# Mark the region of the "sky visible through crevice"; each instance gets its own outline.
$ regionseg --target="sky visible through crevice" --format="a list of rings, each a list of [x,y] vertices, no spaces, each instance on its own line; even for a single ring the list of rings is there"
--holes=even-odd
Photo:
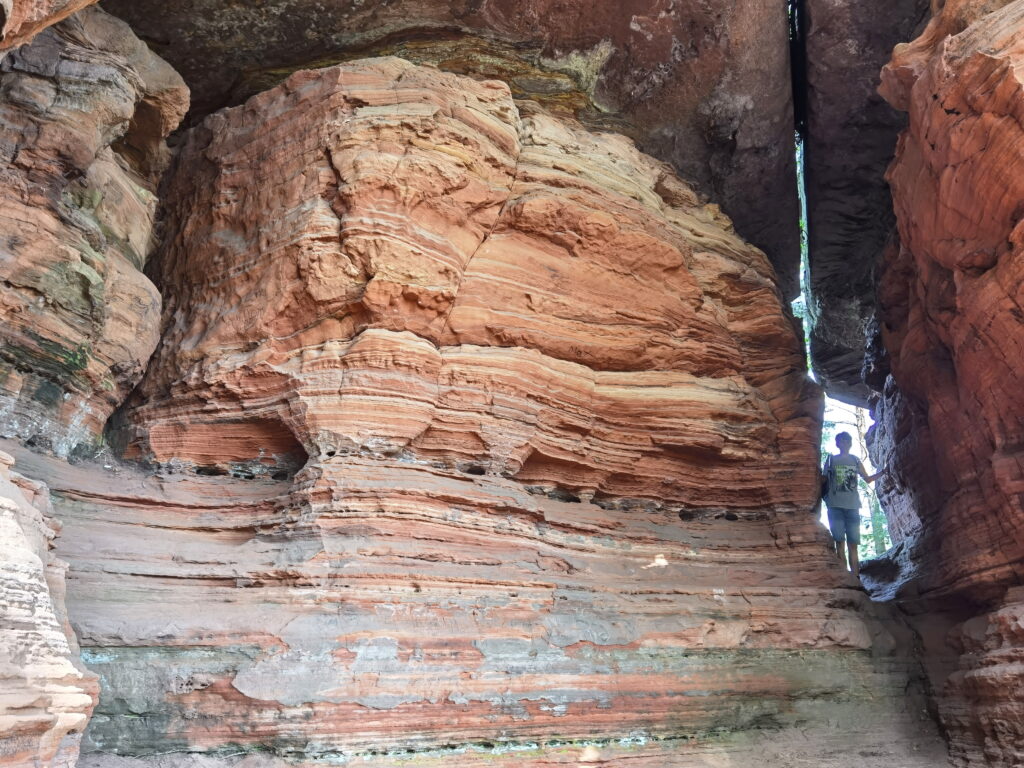
[[[819,465],[823,463],[828,454],[838,452],[834,437],[841,432],[848,432],[853,439],[852,453],[860,457],[869,475],[875,471],[867,451],[866,433],[874,423],[868,410],[847,404],[826,396]],[[803,338],[808,375],[817,381],[810,358],[808,336],[813,324],[813,315],[809,301],[809,266],[807,212],[804,179],[804,147],[802,138],[798,132],[795,139],[797,182],[800,205],[800,294],[791,304],[793,313],[803,323]],[[859,486],[861,501],[861,535],[860,556],[864,559],[881,555],[891,546],[886,520],[873,487],[861,480]],[[821,523],[827,527],[827,512],[821,504]]]

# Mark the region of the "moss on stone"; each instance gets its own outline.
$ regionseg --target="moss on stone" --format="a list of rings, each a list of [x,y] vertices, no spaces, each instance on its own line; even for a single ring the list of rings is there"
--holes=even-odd
[[[571,116],[594,128],[611,129],[629,133],[627,126],[594,98],[599,73],[612,51],[610,44],[604,43],[587,52],[575,52],[563,58],[546,58],[541,55],[541,46],[534,44],[515,44],[467,34],[450,33],[428,39],[405,39],[397,41],[385,41],[284,67],[251,70],[242,77],[234,93],[234,101],[240,102],[257,93],[276,86],[297,70],[323,68],[358,59],[381,56],[395,56],[417,64],[433,65],[444,71],[484,79],[500,80],[508,84],[514,98],[535,101],[551,112]]]

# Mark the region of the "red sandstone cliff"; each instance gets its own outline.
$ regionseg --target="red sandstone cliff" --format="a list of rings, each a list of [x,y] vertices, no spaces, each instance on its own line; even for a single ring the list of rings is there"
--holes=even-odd
[[[899,227],[900,243],[888,253],[880,291],[884,340],[892,361],[892,375],[880,413],[878,451],[896,471],[884,491],[893,530],[904,557],[894,584],[878,588],[897,597],[916,615],[924,637],[942,717],[958,765],[1024,765],[1020,619],[1023,608],[1017,587],[1024,576],[1024,347],[1024,128],[1024,2],[1011,2],[949,2],[915,43],[897,48],[883,76],[883,92],[894,105],[909,111],[909,123],[889,172]]]
[[[298,75],[240,107],[214,114],[187,136],[166,189],[167,236],[155,270],[165,299],[163,339],[127,414],[131,450],[155,469],[72,467],[25,456],[34,473],[52,482],[66,528],[61,551],[72,563],[71,610],[87,659],[105,688],[87,737],[87,767],[184,760],[192,752],[214,765],[231,765],[257,752],[274,761],[357,760],[362,764],[549,765],[570,762],[673,766],[802,760],[840,768],[852,752],[867,766],[933,766],[943,755],[921,713],[905,636],[836,570],[823,533],[811,516],[819,403],[764,255],[739,239],[715,207],[701,204],[687,185],[620,136],[595,134],[512,97],[504,83],[478,82],[386,57]]]
[[[692,16],[708,41],[680,71],[705,73],[707,81],[655,70],[664,87],[631,92],[628,74],[677,38],[679,15],[635,15],[607,61],[572,59],[583,39],[554,46],[573,74],[524,63],[521,18],[501,17],[506,40],[479,42],[496,10],[435,7],[468,23],[450,35],[473,50],[464,62],[437,40],[394,43],[403,55],[477,73],[486,60],[512,84],[472,80],[386,58],[298,74],[240,107],[217,113],[186,135],[165,190],[166,244],[151,270],[165,301],[161,344],[120,426],[138,466],[66,463],[19,452],[19,468],[54,488],[72,620],[104,691],[85,737],[84,768],[360,761],[364,765],[700,765],[937,766],[946,760],[922,716],[908,634],[837,572],[808,509],[813,498],[817,404],[767,259],[668,169],[614,134],[593,134],[570,118],[612,93],[636,134],[678,165],[686,151],[732,204],[757,197],[746,226],[791,205],[751,185],[751,168],[769,168],[768,189],[779,189],[778,139],[778,45],[765,60],[772,108],[753,116],[746,100],[755,45],[736,64],[719,58],[758,31],[753,16]],[[919,40],[896,51],[882,90],[910,119],[890,174],[901,241],[887,254],[880,299],[892,367],[875,444],[894,471],[884,490],[899,548],[873,570],[876,595],[898,599],[918,631],[942,722],[958,765],[1021,765],[1021,541],[1020,246],[1022,2],[947,2]],[[62,6],[4,3],[6,57],[0,65],[0,278],[0,431],[62,457],[97,442],[107,418],[136,385],[161,332],[156,287],[140,272],[152,247],[156,181],[188,96],[179,78],[115,20],[90,9],[20,45]],[[17,624],[0,614],[0,645],[14,698],[0,698],[0,764],[71,764],[95,684],[75,666],[74,635],[61,628],[60,585],[46,550],[46,518],[18,504],[8,562],[33,562],[2,608],[48,597],[53,607]],[[212,39],[222,7],[189,32],[194,9],[173,7],[175,37],[219,50],[229,62],[249,46],[279,47],[296,25],[267,37]],[[353,34],[380,45],[390,15],[371,3],[350,19]],[[884,147],[868,140],[848,153],[870,179]],[[280,74],[262,67],[236,84],[257,91]],[[169,18],[139,2],[134,21],[159,26]],[[831,28],[837,39],[871,44],[870,33]],[[839,54],[830,61],[861,76],[866,63]],[[210,62],[191,61],[193,76],[209,88]],[[531,92],[558,113],[513,98]],[[594,30],[632,8],[589,19]],[[843,103],[822,92],[822,117]],[[824,1],[818,19],[839,23]],[[687,132],[707,128],[707,147]]]
[[[587,494],[656,498],[698,508],[792,508],[809,503],[815,485],[812,440],[818,402],[801,369],[802,356],[763,255],[739,240],[714,206],[705,206],[665,167],[643,156],[626,139],[592,133],[529,107],[522,114],[501,82],[478,83],[392,59],[302,74],[241,107],[215,115],[189,137],[167,190],[168,244],[160,259],[167,331],[140,390],[136,442],[142,456],[219,465],[248,460],[274,467],[277,448],[258,454],[261,439],[319,458],[366,455],[465,468]],[[213,435],[231,435],[219,458],[208,455]]]

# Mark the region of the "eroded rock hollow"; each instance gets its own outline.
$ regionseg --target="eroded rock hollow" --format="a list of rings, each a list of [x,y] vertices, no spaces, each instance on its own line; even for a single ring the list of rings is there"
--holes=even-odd
[[[912,45],[899,47],[873,92],[892,44],[910,37],[926,9],[910,0],[874,15],[831,1],[773,3],[337,3],[185,4],[8,2],[0,18],[0,431],[4,435],[0,491],[0,766],[111,768],[481,765],[928,767],[1020,765],[1021,424],[1019,411],[1021,90],[1015,67],[1022,48],[1024,2],[946,2]],[[868,592],[840,567],[816,512],[822,391],[808,376],[799,326],[788,311],[799,278],[793,129],[807,144],[812,353],[830,393],[877,406],[875,445],[896,548],[866,567]]]

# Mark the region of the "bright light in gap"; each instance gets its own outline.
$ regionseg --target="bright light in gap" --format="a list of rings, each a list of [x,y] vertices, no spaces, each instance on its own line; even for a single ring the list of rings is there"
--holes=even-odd
[[[804,181],[804,149],[802,137],[797,132],[794,142],[798,194],[800,206],[800,295],[791,302],[792,313],[802,320],[807,374],[817,382],[810,359],[809,338],[815,318],[814,309],[810,302],[810,276],[807,208]],[[868,454],[864,436],[873,423],[867,410],[826,397],[819,469],[827,454],[837,452],[834,440],[838,432],[848,431],[853,439],[853,451],[862,461],[868,474],[873,474],[875,470]],[[861,558],[866,558],[881,554],[891,544],[886,523],[874,490],[862,481],[859,486],[862,508]],[[827,528],[827,509],[821,504],[821,522]]]
[[[874,474],[875,470],[867,451],[866,434],[874,423],[867,409],[853,406],[826,396],[822,437],[820,466],[826,455],[836,453],[835,434],[846,431],[852,436],[853,444],[851,452],[860,458],[868,474]],[[860,551],[861,559],[879,556],[892,545],[886,522],[873,486],[861,481],[858,486],[861,503],[862,530]],[[827,527],[827,510],[822,503],[820,522]],[[877,524],[878,530],[873,529]]]

